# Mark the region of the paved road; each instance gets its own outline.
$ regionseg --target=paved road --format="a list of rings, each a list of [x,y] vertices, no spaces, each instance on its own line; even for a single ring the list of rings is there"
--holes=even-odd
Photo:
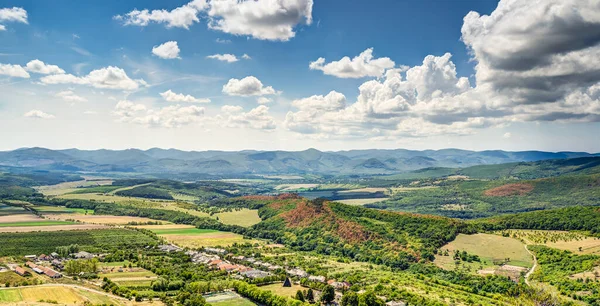
[[[529,280],[530,275],[532,274],[537,266],[537,259],[535,255],[528,249],[527,245],[524,245],[525,248],[528,253],[533,256],[534,262],[533,266],[531,268],[525,275],[525,283],[528,285],[530,285]]]

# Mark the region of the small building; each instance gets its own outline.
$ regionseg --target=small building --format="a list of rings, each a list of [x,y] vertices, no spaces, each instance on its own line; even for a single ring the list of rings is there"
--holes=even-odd
[[[308,279],[309,281],[325,283],[326,282],[326,278],[323,276],[309,276]]]
[[[30,275],[30,273],[24,269],[20,267],[16,267],[14,271],[16,273],[21,276],[25,276]]]
[[[37,267],[31,269],[33,270],[33,271],[39,274],[44,274],[44,271],[41,269]]]
[[[56,259],[60,257],[60,255],[58,253],[54,252],[53,251],[50,255],[54,258]]]
[[[90,259],[94,257],[94,255],[88,252],[82,251],[80,251],[80,252],[72,254],[73,257],[77,259]]]
[[[37,268],[37,265],[34,263],[30,261],[29,261],[27,262],[26,263],[26,264],[29,268],[34,269],[32,268]]]
[[[239,273],[243,276],[247,278],[256,279],[264,278],[265,277],[270,276],[273,274],[264,271],[256,270],[250,270]]]
[[[34,260],[38,257],[35,255],[27,255],[23,257],[27,259],[30,260]]]
[[[45,274],[51,278],[58,278],[62,277],[62,274],[56,271],[49,268],[45,268],[44,270],[44,274]]]
[[[287,276],[283,284],[283,287],[292,287],[292,285],[290,280]]]
[[[404,306],[407,304],[401,301],[390,301],[385,304],[387,306]]]
[[[41,254],[38,258],[38,260],[43,261],[50,261],[52,258],[50,256],[43,254]]]

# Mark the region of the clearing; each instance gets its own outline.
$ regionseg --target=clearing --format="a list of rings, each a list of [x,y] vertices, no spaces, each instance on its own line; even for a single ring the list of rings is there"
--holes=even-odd
[[[276,283],[259,287],[260,289],[270,291],[279,296],[286,297],[295,297],[297,291],[300,290],[304,290],[308,289],[298,285],[294,284],[293,283],[291,287],[283,287],[283,283]]]
[[[229,246],[235,243],[252,242],[257,242],[252,240],[246,240],[240,235],[233,233],[207,229],[198,229],[192,226],[185,226],[179,225],[175,228],[171,225],[159,226],[141,226],[151,230],[155,233],[171,242],[183,247],[197,248],[219,246]]]
[[[360,198],[358,199],[351,199],[339,200],[335,200],[335,202],[337,202],[349,205],[358,205],[360,206],[368,204],[375,203],[387,200],[389,198]]]
[[[434,262],[438,266],[447,270],[454,270],[456,266],[453,256],[455,250],[464,251],[471,255],[478,255],[482,262],[474,262],[470,263],[461,261],[460,263],[465,268],[473,273],[479,270],[498,270],[498,266],[504,263],[507,267],[502,270],[519,270],[519,267],[524,268],[530,268],[533,264],[533,258],[527,251],[523,243],[516,239],[490,234],[477,234],[471,235],[459,234],[454,241],[442,247]],[[445,253],[446,249],[449,256],[439,255]],[[513,269],[509,266],[517,267]]]
[[[500,234],[507,235],[514,238],[523,240],[525,243],[530,244],[544,245],[553,248],[570,251],[576,254],[593,254],[597,255],[600,254],[600,240],[599,238],[587,236],[580,233],[564,231],[540,230],[508,230],[499,232]]]
[[[260,222],[261,220],[258,214],[258,210],[243,209],[239,210],[236,210],[228,212],[218,213],[213,216],[218,217],[218,220],[222,223],[232,225],[237,225],[247,227],[254,225]]]
[[[224,292],[222,293],[208,295],[204,296],[205,300],[209,303],[214,306],[255,306],[256,304],[234,292]]]
[[[95,215],[73,214],[59,214],[50,216],[52,219],[61,220],[75,220],[80,222],[96,224],[111,224],[124,225],[133,222],[141,223],[154,222],[168,223],[169,222],[155,220],[148,218],[142,217],[124,216],[102,215]]]
[[[77,286],[57,285],[41,285],[39,286],[34,286],[0,289],[0,303],[16,304],[25,302],[26,305],[35,305],[36,303],[45,302],[56,304],[58,303],[71,305],[78,304],[82,304],[86,302],[93,304],[131,305],[131,303],[120,298],[109,295],[98,291],[94,291]]]
[[[530,184],[524,183],[514,183],[512,184],[508,184],[486,190],[483,194],[486,196],[497,197],[515,196],[516,195],[522,196],[527,194],[531,192],[534,188],[534,186]]]

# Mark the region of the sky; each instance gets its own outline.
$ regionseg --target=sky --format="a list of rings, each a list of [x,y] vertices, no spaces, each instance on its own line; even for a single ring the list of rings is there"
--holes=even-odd
[[[186,150],[303,150],[309,148],[332,151],[355,149],[436,149],[447,148],[600,152],[600,0],[416,1],[376,0],[371,1],[301,0],[87,1],[0,1],[0,150],[39,146],[53,149],[76,148],[84,149],[171,148]]]

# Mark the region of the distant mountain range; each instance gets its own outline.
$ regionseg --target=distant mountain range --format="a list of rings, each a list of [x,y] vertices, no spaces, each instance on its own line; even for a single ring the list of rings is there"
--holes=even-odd
[[[498,150],[484,151],[472,151],[455,149],[427,150],[420,151],[399,149],[391,150],[356,150],[332,152],[324,152],[314,149],[302,151],[257,151],[251,150],[230,152],[226,151],[184,151],[173,149],[163,149],[155,148],[147,150],[130,149],[126,150],[81,150],[77,149],[53,150],[42,148],[25,148],[16,150],[0,152],[0,168],[25,168],[39,170],[56,170],[74,172],[96,172],[100,173],[115,172],[156,173],[197,173],[217,175],[248,174],[304,174],[308,173],[327,174],[386,174],[397,173],[432,167],[446,167],[459,168],[477,165],[485,165],[507,163],[600,156],[600,153],[527,151],[511,152]]]

